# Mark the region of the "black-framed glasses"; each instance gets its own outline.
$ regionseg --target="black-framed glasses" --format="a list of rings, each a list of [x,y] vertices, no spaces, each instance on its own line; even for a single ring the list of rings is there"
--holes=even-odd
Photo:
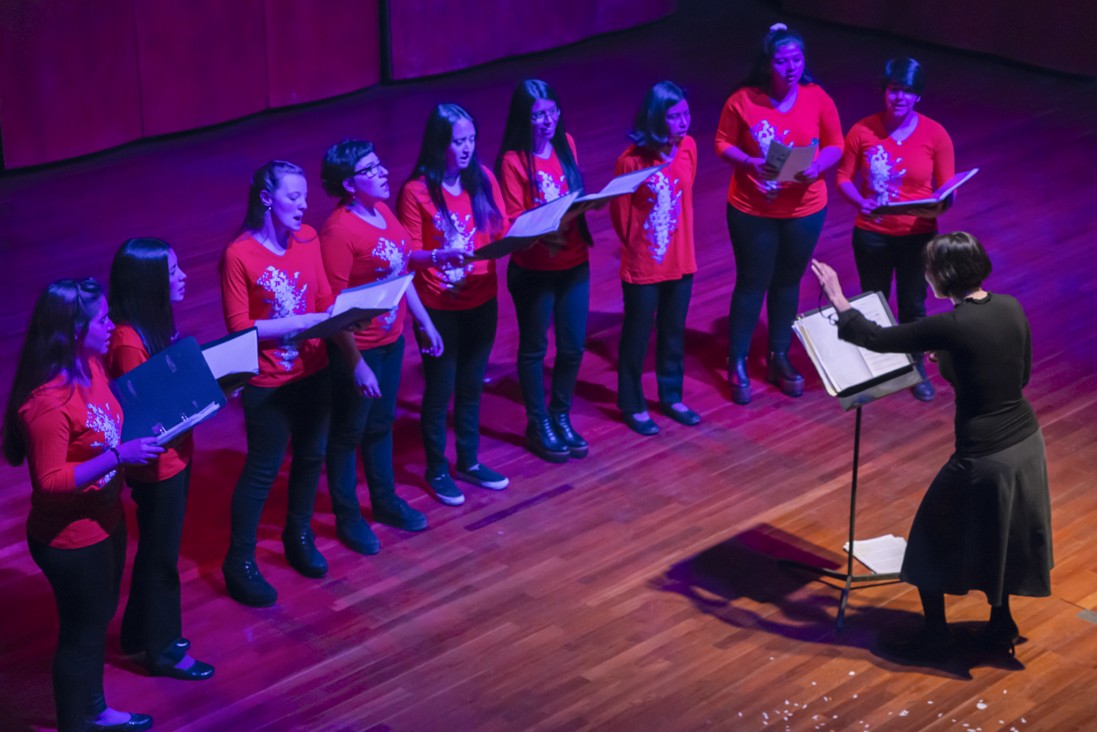
[[[377,177],[382,167],[382,162],[378,161],[362,168],[354,171],[353,176],[362,175],[370,179]]]
[[[551,108],[530,114],[531,123],[540,123],[549,119],[558,120],[561,113],[559,107],[555,106]]]
[[[835,309],[824,291],[820,287],[820,292],[817,303],[819,312],[833,325],[838,326],[838,316],[836,308]],[[833,312],[829,313],[825,312],[825,308],[831,308]]]

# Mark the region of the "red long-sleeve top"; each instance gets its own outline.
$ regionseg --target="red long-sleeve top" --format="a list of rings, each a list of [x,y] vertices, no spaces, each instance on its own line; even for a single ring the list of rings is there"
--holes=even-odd
[[[26,435],[27,459],[32,486],[31,509],[27,524],[27,535],[38,541],[60,549],[83,548],[105,540],[124,519],[120,498],[122,469],[112,470],[90,485],[78,490],[75,483],[75,469],[77,465],[92,459],[120,443],[123,410],[109,389],[109,380],[101,364],[94,360],[90,364],[90,384],[66,383],[63,377],[58,377],[35,390],[18,411]]]
[[[243,235],[226,247],[222,263],[221,280],[224,318],[230,333],[252,328],[257,320],[276,319],[299,314],[323,312],[333,303],[333,296],[323,265],[318,237],[313,228],[303,225],[299,231],[291,235],[285,253],[278,255],[266,248],[249,233]],[[316,373],[327,365],[327,353],[321,338],[295,342],[287,337],[260,340],[259,373],[249,381],[252,385],[263,387],[278,387]]]
[[[325,221],[320,234],[322,259],[328,279],[334,292],[338,293],[345,289],[362,285],[406,273],[412,245],[408,232],[389,208],[382,202],[375,207],[384,219],[384,229],[372,225],[344,206],[339,206]],[[354,335],[356,345],[361,351],[394,343],[402,335],[406,314],[406,301],[402,297],[399,305],[383,315],[374,318],[367,327]]]

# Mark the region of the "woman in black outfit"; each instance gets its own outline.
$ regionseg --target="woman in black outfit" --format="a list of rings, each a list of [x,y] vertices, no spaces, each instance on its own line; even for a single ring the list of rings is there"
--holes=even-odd
[[[838,312],[839,337],[874,351],[935,353],[942,376],[952,384],[956,392],[955,452],[938,473],[924,497],[913,522],[900,578],[918,587],[925,615],[925,627],[910,640],[885,644],[883,650],[902,657],[925,660],[945,659],[954,648],[945,617],[944,595],[983,591],[991,607],[990,619],[979,639],[987,649],[1012,652],[1019,632],[1010,612],[1009,595],[1042,596],[1050,595],[1050,570],[1053,564],[1046,459],[1042,433],[1031,406],[1022,394],[1031,372],[1031,339],[1028,323],[1020,304],[1008,295],[986,292],[981,285],[991,271],[991,263],[981,244],[969,234],[961,232],[934,237],[925,248],[926,277],[936,297],[953,301],[955,309],[912,323],[883,328],[862,317],[846,300],[833,268],[814,260],[811,268]]]

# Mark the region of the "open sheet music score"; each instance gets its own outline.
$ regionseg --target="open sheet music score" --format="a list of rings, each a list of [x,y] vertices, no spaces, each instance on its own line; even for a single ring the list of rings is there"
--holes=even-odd
[[[532,245],[535,240],[558,231],[572,203],[579,197],[579,193],[569,193],[537,207],[524,212],[513,221],[505,236],[475,251],[474,258],[479,260],[496,259]]]
[[[896,202],[880,206],[872,210],[872,216],[887,215],[904,215],[912,213],[912,209],[940,204],[979,172],[979,168],[974,168],[969,171],[958,173],[940,186],[930,198]]]
[[[382,280],[343,290],[337,296],[329,318],[293,336],[293,340],[298,341],[315,338],[327,338],[360,321],[366,321],[388,312],[399,305],[400,301],[413,278],[412,274],[407,274]]]
[[[259,373],[258,352],[258,338],[256,328],[252,327],[202,345],[202,354],[214,377],[223,389],[241,386],[253,376]]]
[[[766,157],[766,163],[779,170],[775,180],[779,182],[785,182],[794,180],[797,174],[807,169],[814,161],[818,147],[817,143],[805,146],[788,146],[774,140],[770,142]]]
[[[661,164],[623,174],[614,178],[598,192],[584,195],[575,200],[575,207],[579,207],[585,204],[590,204],[618,196],[632,194],[650,177],[670,165],[670,160]]]
[[[838,339],[837,312],[832,305],[824,308],[802,314],[794,322],[793,329],[805,347],[823,382],[828,394],[841,397],[853,395],[894,378],[914,373],[913,361],[908,354],[876,353]],[[881,293],[869,292],[850,298],[851,305],[870,320],[884,327],[895,326],[895,320]]]

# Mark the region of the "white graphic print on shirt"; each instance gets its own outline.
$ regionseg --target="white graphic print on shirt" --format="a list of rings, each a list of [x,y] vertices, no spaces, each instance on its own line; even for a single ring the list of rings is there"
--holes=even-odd
[[[896,158],[893,163],[883,145],[877,145],[866,152],[867,170],[867,178],[870,188],[873,192],[878,205],[884,205],[897,198],[899,188],[906,173],[906,169],[896,170],[896,166],[902,163],[902,158]]]
[[[271,306],[271,319],[277,319],[305,312],[307,304],[306,296],[308,284],[298,286],[300,272],[294,272],[292,278],[274,266],[269,264],[256,284],[266,290],[269,296],[263,301]],[[299,357],[299,352],[294,342],[285,336],[284,344],[278,351],[278,359],[283,369],[288,372],[292,370],[294,362]]]
[[[679,183],[678,179],[671,181],[661,170],[647,180],[646,185],[653,195],[649,200],[653,206],[644,224],[644,229],[650,243],[648,248],[656,264],[662,264],[672,237],[677,230],[681,211],[681,191],[676,189]]]
[[[751,133],[758,144],[763,158],[767,158],[770,145],[775,140],[782,144],[790,144],[786,141],[791,130],[787,130],[779,134],[768,120],[764,119],[751,128]],[[776,192],[781,186],[777,180],[765,180],[760,182],[763,187],[772,192]]]
[[[373,258],[382,263],[375,267],[375,272],[384,278],[405,273],[407,261],[406,248],[406,242],[402,241],[398,244],[385,237],[380,237],[372,253]],[[399,305],[378,319],[381,328],[387,332],[392,328],[398,313]]]
[[[461,250],[470,254],[474,252],[474,244],[475,228],[472,215],[465,215],[463,223],[455,212],[449,212],[450,226],[446,225],[441,211],[436,211],[433,217],[434,227],[441,233],[443,238],[442,247]],[[469,263],[460,268],[439,270],[444,284],[448,288],[452,288],[463,281],[467,275],[473,271],[473,264]]]
[[[86,423],[89,429],[103,434],[104,439],[100,441],[93,441],[91,446],[104,448],[116,447],[120,444],[121,424],[120,418],[114,415],[109,406],[102,406],[94,404],[87,404]],[[112,470],[94,483],[101,488],[108,485],[115,475],[117,470]]]
[[[548,203],[557,199],[563,194],[563,187],[552,174],[546,171],[540,170],[537,173],[537,186],[540,196],[540,203]]]

